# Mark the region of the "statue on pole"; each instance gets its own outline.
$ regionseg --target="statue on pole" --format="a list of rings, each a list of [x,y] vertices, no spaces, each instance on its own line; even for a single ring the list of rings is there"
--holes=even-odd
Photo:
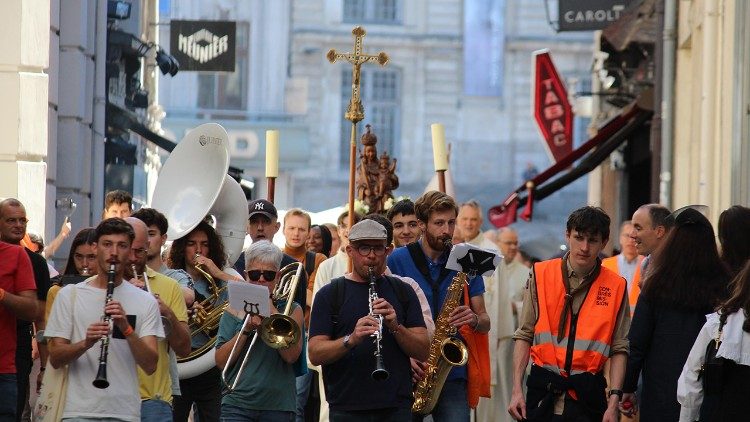
[[[359,154],[360,159],[356,173],[356,196],[363,204],[367,206],[370,212],[384,213],[386,209],[386,202],[393,199],[392,191],[399,187],[399,179],[395,173],[397,160],[395,158],[391,159],[386,150],[378,157],[376,144],[378,139],[371,129],[369,123],[361,139],[364,151]]]

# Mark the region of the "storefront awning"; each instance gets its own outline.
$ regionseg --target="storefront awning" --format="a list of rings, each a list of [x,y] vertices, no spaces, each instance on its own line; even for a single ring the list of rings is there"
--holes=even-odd
[[[499,228],[504,227],[516,221],[517,207],[527,205],[519,217],[527,221],[531,220],[533,202],[543,199],[588,173],[599,165],[633,133],[637,128],[650,119],[653,113],[647,100],[637,101],[625,108],[621,114],[612,119],[601,128],[597,134],[571,153],[516,189],[499,205],[493,207],[488,210],[488,219],[494,226]],[[549,180],[566,169],[570,170],[549,182]],[[520,196],[526,191],[526,196]]]

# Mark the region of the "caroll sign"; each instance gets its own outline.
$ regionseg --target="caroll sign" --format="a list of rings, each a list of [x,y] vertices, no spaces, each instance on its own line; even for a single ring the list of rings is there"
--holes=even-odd
[[[581,31],[602,29],[619,19],[622,12],[629,4],[631,0],[559,0],[558,11],[558,31]]]
[[[534,79],[533,104],[533,114],[545,141],[545,145],[552,160],[556,163],[572,151],[573,111],[567,97],[567,91],[555,68],[548,50],[540,50],[533,53],[534,57]]]

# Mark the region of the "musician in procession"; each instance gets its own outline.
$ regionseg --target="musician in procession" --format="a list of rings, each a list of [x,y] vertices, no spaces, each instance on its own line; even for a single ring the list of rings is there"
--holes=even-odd
[[[149,375],[139,368],[138,372],[141,400],[141,421],[172,422],[172,411],[173,383],[179,384],[176,372],[176,360],[173,367],[170,349],[178,356],[183,357],[188,355],[191,349],[191,340],[187,323],[187,311],[181,287],[175,280],[157,272],[146,266],[148,246],[148,230],[145,223],[134,217],[128,217],[124,220],[129,223],[135,232],[135,236],[132,245],[134,259],[131,266],[126,269],[126,273],[134,284],[148,292],[156,298],[164,324],[165,338],[157,341],[158,360],[155,373]]]
[[[55,369],[68,365],[68,380],[63,419],[86,420],[140,421],[140,398],[136,367],[140,367],[146,374],[153,374],[157,366],[157,338],[164,338],[157,301],[152,295],[123,280],[125,267],[130,265],[133,258],[131,245],[135,235],[130,225],[121,219],[113,218],[102,222],[96,227],[95,246],[98,274],[80,283],[67,286],[60,291],[54,303],[46,332],[49,342],[49,362]],[[93,386],[102,360],[106,362],[106,374],[110,385],[102,390]],[[114,287],[111,301],[105,304],[110,264],[114,264]],[[110,339],[108,348],[99,347],[106,336]],[[109,315],[113,326],[102,320],[103,313]]]
[[[429,191],[415,201],[415,212],[423,234],[420,240],[405,247],[396,249],[388,258],[388,266],[394,274],[413,278],[417,281],[427,297],[431,307],[433,318],[437,323],[449,286],[458,272],[444,268],[450,252],[450,241],[453,236],[458,210],[456,203],[451,197],[441,192]],[[431,414],[435,421],[469,421],[469,407],[467,395],[467,366],[457,366],[450,371],[437,403]],[[486,311],[483,296],[485,289],[481,275],[469,279],[468,292],[470,303],[457,306],[449,315],[450,324],[456,327],[467,325],[476,332],[485,333],[490,330],[490,321]],[[417,378],[421,379],[424,375],[424,363],[414,363],[413,369]]]
[[[426,360],[429,349],[429,342],[419,303],[413,289],[396,278],[385,276],[385,262],[388,250],[386,228],[372,220],[362,220],[349,230],[349,244],[345,249],[352,261],[352,271],[324,286],[316,294],[311,314],[310,340],[308,350],[311,363],[322,366],[326,397],[330,406],[330,421],[340,421],[371,420],[410,421],[413,397],[409,358]],[[383,379],[384,371],[388,372],[387,378]]]
[[[170,252],[172,268],[185,270],[193,279],[196,299],[191,311],[196,312],[200,307],[209,312],[227,301],[227,289],[222,290],[216,299],[214,288],[204,272],[212,278],[216,289],[221,289],[226,286],[226,281],[242,279],[237,275],[228,273],[221,269],[227,265],[223,242],[211,225],[202,220],[189,234],[173,242]],[[214,366],[203,373],[193,377],[180,380],[181,396],[174,398],[174,421],[186,421],[194,402],[201,422],[218,422],[220,417],[221,395],[220,371]],[[210,337],[203,332],[192,336],[192,350],[199,349],[209,341]],[[201,303],[208,299],[213,299],[213,303],[207,303],[205,308]]]
[[[295,373],[293,365],[300,355],[303,343],[301,339],[287,348],[276,349],[268,346],[260,337],[261,316],[248,316],[247,324],[243,326],[246,315],[245,310],[240,310],[229,307],[222,315],[216,345],[216,364],[220,369],[229,368],[225,381],[231,385],[238,376],[237,387],[223,396],[221,410],[222,420],[241,421],[290,421],[294,419],[296,406]],[[263,240],[252,244],[245,252],[245,277],[247,282],[267,287],[272,293],[280,279],[280,266],[283,256],[280,249],[268,241]],[[303,327],[303,310],[295,301],[292,306],[290,315],[297,324],[297,331]],[[270,308],[273,315],[281,312],[287,304],[284,300],[276,303],[271,300]],[[252,347],[245,368],[238,374],[248,347]]]

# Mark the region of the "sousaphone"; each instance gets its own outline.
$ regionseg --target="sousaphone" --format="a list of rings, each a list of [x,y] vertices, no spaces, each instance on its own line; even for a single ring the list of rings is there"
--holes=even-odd
[[[216,123],[207,123],[199,126],[188,132],[172,152],[163,166],[154,190],[151,206],[164,214],[169,221],[168,239],[175,240],[187,235],[208,215],[214,216],[216,233],[221,237],[227,257],[227,265],[231,266],[240,255],[245,238],[248,215],[247,201],[240,184],[227,174],[230,160],[227,131]],[[196,350],[184,358],[178,358],[178,371],[181,379],[194,377],[215,366],[214,345],[216,337],[214,332],[207,346]],[[213,325],[209,327],[196,326],[191,320],[190,332],[195,333],[201,331],[213,331],[226,304],[215,304],[211,317],[205,319]]]

